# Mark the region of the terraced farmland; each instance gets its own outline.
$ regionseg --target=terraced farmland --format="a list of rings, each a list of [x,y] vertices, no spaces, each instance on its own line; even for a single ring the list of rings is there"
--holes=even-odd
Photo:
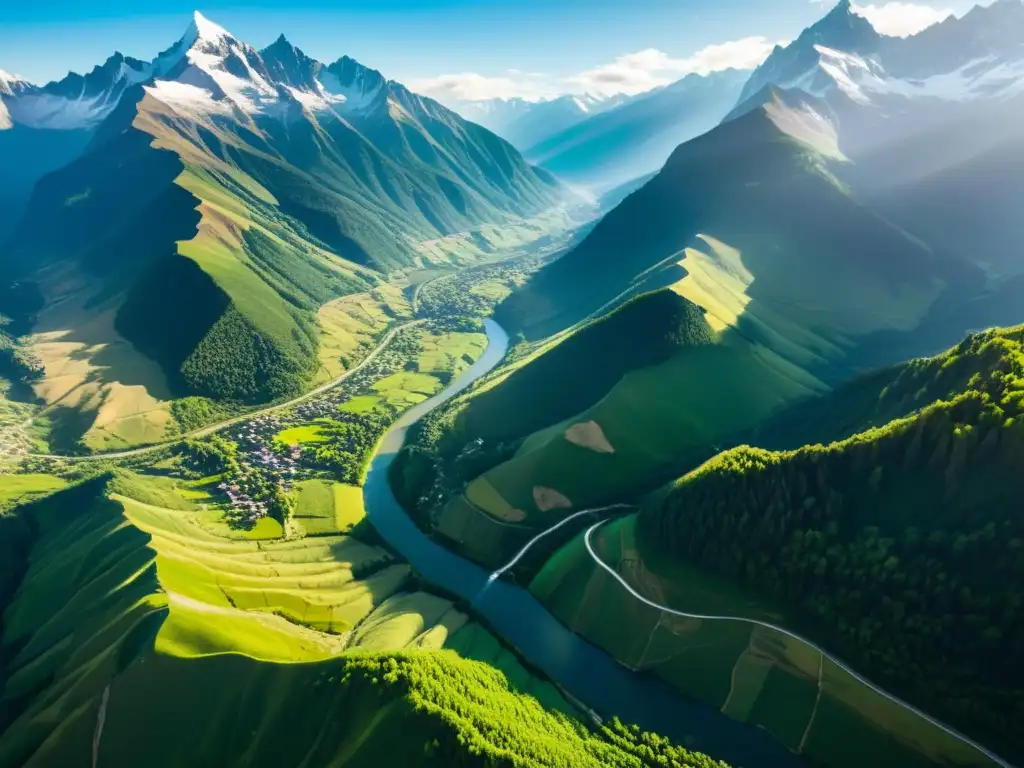
[[[317,734],[339,728],[334,748],[356,755],[374,751],[374,727],[359,715],[379,721],[407,705],[380,701],[385,691],[367,697],[360,670],[378,662],[367,656],[348,657],[348,652],[456,648],[463,656],[483,658],[506,672],[515,689],[536,693],[547,707],[566,712],[574,711],[550,685],[541,684],[449,599],[418,588],[409,567],[381,548],[347,535],[256,542],[225,539],[202,526],[197,510],[159,508],[116,491],[152,496],[151,479],[120,473],[99,478],[19,510],[24,535],[33,541],[22,573],[5,575],[5,589],[15,588],[3,625],[5,655],[0,766],[82,765],[96,743],[105,764],[137,764],[147,743],[166,744],[151,764],[177,765],[190,748],[180,737],[199,713],[216,721],[240,710],[257,719],[290,709],[304,713],[305,721],[289,764],[298,764],[305,751],[323,749]],[[241,760],[238,728],[205,728],[204,757],[221,754],[229,765]],[[399,656],[393,664],[453,666],[467,663],[448,655],[438,661]],[[263,715],[246,709],[249,690],[277,691],[269,700],[261,693]],[[354,706],[342,723],[331,724],[335,701]],[[508,691],[508,681],[480,667],[488,685]],[[537,716],[546,717],[537,701],[510,693]],[[356,699],[336,687],[349,684],[361,690]],[[153,721],[135,731],[144,712]]]

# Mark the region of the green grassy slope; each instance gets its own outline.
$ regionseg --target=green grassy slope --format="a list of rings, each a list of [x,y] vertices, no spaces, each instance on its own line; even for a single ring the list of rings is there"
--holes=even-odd
[[[1019,737],[1024,708],[1020,693],[1024,672],[1015,652],[1024,638],[1018,585],[1024,572],[1019,494],[1013,482],[1024,458],[1024,327],[979,333],[940,357],[915,361],[851,385],[823,399],[783,415],[763,433],[771,443],[806,442],[815,431],[825,440],[857,432],[837,442],[777,452],[743,446],[727,452],[682,478],[640,515],[640,527],[653,547],[782,604],[795,623],[887,687],[1015,758],[1024,747]]]
[[[714,335],[698,307],[672,291],[662,290],[637,297],[611,313],[539,347],[499,372],[482,387],[421,423],[392,467],[392,482],[398,496],[424,521],[440,510],[431,510],[433,499],[458,493],[466,483],[513,456],[526,436],[571,418],[599,402],[628,374],[664,363],[675,355],[714,343]],[[602,448],[601,429],[594,424],[569,432],[579,453]],[[481,501],[482,508],[518,523],[526,520],[493,494],[485,481],[471,485],[471,495],[483,488],[497,506]],[[471,525],[477,515],[461,505],[453,509],[454,516]],[[514,547],[522,531],[506,530],[508,547]],[[531,501],[513,505],[527,511],[535,509]],[[475,535],[460,536],[472,545]],[[481,539],[495,534],[481,531]]]
[[[585,365],[555,353],[572,347],[565,340],[470,394],[438,443],[442,454],[461,458],[458,480],[470,483],[434,521],[440,530],[486,563],[496,566],[509,548],[494,541],[517,540],[573,511],[641,494],[692,468],[794,400],[822,393],[865,359],[860,347],[879,346],[886,335],[906,334],[922,326],[952,277],[966,269],[938,256],[858,203],[829,170],[844,161],[827,115],[818,115],[814,99],[771,90],[755,109],[678,148],[661,173],[608,214],[577,248],[544,268],[499,307],[496,319],[531,340],[562,333],[590,315],[601,316],[633,295],[658,287],[699,307],[715,343],[681,348],[665,359],[632,366],[621,348],[604,343],[588,351]],[[631,333],[637,352],[665,332],[654,314]],[[572,382],[570,397],[559,398],[556,381]],[[404,503],[422,505],[424,494],[408,493]],[[523,443],[501,443],[529,434]]]
[[[382,84],[376,100],[346,121],[329,111],[316,116],[295,104],[287,114],[198,116],[180,112],[139,87],[127,91],[118,107],[98,128],[81,156],[40,180],[0,265],[0,286],[15,281],[37,285],[43,301],[25,310],[0,297],[0,310],[33,328],[51,347],[40,395],[47,403],[57,399],[80,420],[73,432],[93,431],[128,414],[148,414],[145,430],[158,440],[170,419],[168,400],[190,394],[244,403],[258,403],[298,393],[321,374],[319,308],[341,296],[374,291],[391,271],[446,259],[445,249],[423,246],[457,233],[513,223],[559,205],[566,191],[548,173],[530,168],[510,145],[427,99],[422,99],[349,59],[327,67],[338,81],[375,77]],[[263,53],[286,70],[302,54],[281,40]],[[75,367],[80,386],[71,387],[67,360],[74,343],[89,363]],[[138,430],[106,429],[114,441],[139,442]],[[150,376],[135,373],[141,367],[154,368]]]
[[[721,765],[615,723],[597,730],[583,725],[555,689],[532,675],[492,637],[444,598],[415,588],[407,567],[376,546],[345,536],[259,542],[221,538],[171,481],[121,472],[100,477],[0,518],[4,559],[0,579],[3,614],[0,672],[0,766],[105,764],[328,765],[626,765]]]
[[[691,269],[679,262],[702,234],[736,249],[746,274],[733,274],[746,285],[747,312],[757,317],[760,309],[783,314],[781,319],[799,321],[824,338],[825,345],[849,346],[847,338],[885,327],[914,327],[941,289],[946,268],[929,251],[860,205],[831,175],[829,165],[840,161],[834,135],[826,128],[810,131],[802,105],[780,95],[765,105],[678,147],[660,173],[606,216],[579,247],[547,267],[501,305],[495,317],[511,331],[523,331],[531,340],[562,330],[632,290],[679,281]],[[777,331],[783,323],[764,320]]]
[[[591,558],[579,536],[551,557],[530,584],[530,589],[563,622],[631,668],[657,675],[672,685],[730,717],[762,729],[813,764],[850,768],[867,765],[929,766],[933,765],[996,766],[990,759],[971,746],[864,685],[813,648],[778,631],[744,622],[684,618],[653,607],[638,599]],[[660,554],[657,545],[639,532],[635,514],[603,525],[590,538],[595,553],[637,592],[653,602],[680,611],[706,615],[747,617],[785,626],[788,616],[773,602],[692,565]]]
[[[596,402],[629,371],[661,363],[683,348],[712,344],[714,336],[699,308],[676,293],[663,290],[638,297],[611,314],[582,327],[502,379],[500,386],[493,386],[473,397],[458,414],[458,427],[467,434],[489,441],[521,437],[571,416]],[[528,401],[530,409],[511,418],[512,410]]]

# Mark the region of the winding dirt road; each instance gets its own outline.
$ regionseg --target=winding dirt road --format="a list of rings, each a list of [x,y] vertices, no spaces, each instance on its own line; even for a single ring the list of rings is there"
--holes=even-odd
[[[324,393],[336,387],[371,363],[401,331],[425,323],[424,318],[404,323],[389,331],[376,346],[358,365],[332,380],[310,391],[288,401],[270,406],[186,433],[172,440],[132,449],[77,456],[29,453],[23,454],[30,458],[62,460],[72,462],[85,462],[134,457],[157,451],[187,440],[213,434],[237,423],[263,415],[286,409]]]

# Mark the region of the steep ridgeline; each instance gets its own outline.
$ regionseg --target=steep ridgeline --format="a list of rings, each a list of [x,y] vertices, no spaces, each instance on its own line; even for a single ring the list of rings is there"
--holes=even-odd
[[[297,393],[318,370],[318,307],[337,296],[373,289],[390,270],[440,258],[420,250],[421,243],[490,223],[519,220],[558,204],[564,192],[550,175],[527,165],[511,144],[347,57],[328,65],[312,60],[282,38],[260,53],[197,14],[184,37],[149,63],[124,64],[131,74],[84,120],[66,123],[88,131],[89,145],[76,159],[38,181],[0,269],[6,281],[17,280],[31,300],[3,310],[37,322],[34,331],[46,340],[82,346],[83,359],[115,387],[143,386],[149,399],[191,394],[251,403]],[[37,129],[25,115],[36,115],[39,100],[64,98],[70,116],[71,91],[51,92],[21,91],[4,100],[15,128]],[[48,378],[67,373],[59,361],[50,366],[40,395],[74,406],[63,385]]]
[[[409,567],[378,547],[350,535],[262,541],[220,537],[196,522],[196,512],[167,479],[121,473],[106,475],[0,517],[0,617],[0,768],[42,768],[55,765],[240,766],[363,765],[454,766],[570,765],[591,768],[652,768],[663,765],[724,768],[724,764],[613,720],[597,727],[587,726],[553,686],[532,676],[496,638],[442,597],[418,590]]]
[[[675,83],[631,99],[620,105],[589,117],[530,145],[525,150],[527,158],[567,180],[604,190],[659,169],[678,145],[714,127],[732,109],[749,72],[730,69],[703,75],[692,74]]]
[[[811,96],[767,90],[759,107],[680,147],[657,176],[607,215],[577,248],[543,269],[499,307],[495,317],[510,331],[543,343],[513,371],[463,398],[435,454],[468,457],[457,477],[470,485],[434,515],[434,524],[454,540],[473,547],[476,558],[495,565],[507,546],[577,510],[630,497],[694,466],[786,404],[827,390],[887,334],[905,334],[918,328],[949,285],[964,281],[971,268],[937,255],[860,204],[835,178],[830,169],[844,163],[831,132],[827,108]],[[663,359],[642,361],[607,342],[584,364],[568,352],[577,322],[606,313],[630,297],[652,291],[680,296],[697,309],[709,343],[682,344]],[[628,333],[631,339],[665,334],[664,313],[651,313]],[[560,387],[523,386],[528,380],[575,381],[575,369],[586,382],[563,395]]]
[[[777,332],[786,320],[793,321],[784,336],[808,348],[819,358],[838,357],[848,338],[891,327],[913,327],[942,290],[945,265],[927,249],[864,207],[834,176],[847,162],[838,148],[832,113],[824,103],[799,91],[764,90],[754,109],[679,147],[658,174],[609,213],[579,247],[541,271],[500,306],[495,317],[510,330],[535,340],[556,333],[636,292],[669,284],[708,310],[719,327],[740,323],[773,326]],[[814,343],[807,332],[824,337]]]
[[[959,18],[953,16],[908,38],[890,38],[879,34],[844,1],[785,48],[777,48],[746,84],[735,113],[742,113],[763,87],[798,88],[827,101],[837,117],[840,148],[854,163],[847,178],[875,208],[937,248],[954,251],[982,266],[991,278],[999,279],[1024,273],[1024,259],[1012,244],[1024,236],[1018,211],[1024,192],[1020,167],[1024,145],[1014,128],[1024,114],[1024,104],[1019,85],[1024,66],[1024,5],[1016,0],[1005,0],[974,8]]]
[[[651,553],[680,558],[782,606],[789,623],[847,660],[870,678],[1019,762],[1024,753],[1024,668],[1018,652],[1024,642],[1024,617],[1019,586],[1024,575],[1024,520],[1017,481],[1024,462],[1024,326],[975,334],[942,356],[911,362],[852,383],[818,401],[792,409],[766,427],[757,444],[792,445],[841,437],[840,441],[774,452],[745,446],[728,451],[684,477],[640,512],[639,530]]]

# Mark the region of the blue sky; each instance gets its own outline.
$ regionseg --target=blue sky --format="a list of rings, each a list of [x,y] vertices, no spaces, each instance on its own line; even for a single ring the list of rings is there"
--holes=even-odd
[[[282,32],[308,54],[329,62],[346,53],[392,77],[443,98],[523,95],[531,98],[581,90],[636,91],[675,79],[686,73],[733,64],[751,66],[776,42],[790,39],[829,9],[831,0],[394,0],[223,0],[197,9],[241,39],[261,48]],[[0,67],[39,83],[64,76],[69,70],[84,71],[116,51],[147,60],[181,36],[197,6],[187,0],[164,0],[155,14],[135,0],[50,0],[9,3],[0,26]],[[919,25],[948,11],[961,13],[972,5],[968,0],[917,0],[907,3],[875,2],[864,11],[874,21],[900,29]]]

